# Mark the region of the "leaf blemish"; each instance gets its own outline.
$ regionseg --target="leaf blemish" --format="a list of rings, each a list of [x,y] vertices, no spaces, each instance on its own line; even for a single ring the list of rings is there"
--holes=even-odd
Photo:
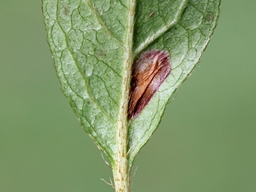
[[[136,118],[145,107],[156,92],[160,86],[170,73],[171,69],[169,61],[170,56],[167,52],[159,50],[150,50],[152,51],[147,51],[141,54],[140,56],[136,61],[133,66],[132,73],[131,85],[129,101],[128,108],[128,119],[132,119]]]

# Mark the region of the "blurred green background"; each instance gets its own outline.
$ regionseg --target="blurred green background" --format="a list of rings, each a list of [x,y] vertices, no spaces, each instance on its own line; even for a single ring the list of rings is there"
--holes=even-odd
[[[132,188],[134,192],[231,192],[256,192],[256,16],[255,12],[256,2],[252,0],[240,1],[226,0],[222,2],[219,24],[214,35],[199,64],[194,71],[192,76],[186,81],[176,93],[168,106],[159,128],[137,157],[135,164],[138,169],[135,176],[132,180]],[[0,192],[7,192],[113,192],[112,188],[104,183],[101,178],[108,180],[111,175],[111,170],[104,162],[99,151],[89,137],[80,126],[67,101],[60,89],[60,85],[55,73],[51,56],[46,40],[46,34],[43,23],[40,1],[22,0],[0,0],[0,175]]]

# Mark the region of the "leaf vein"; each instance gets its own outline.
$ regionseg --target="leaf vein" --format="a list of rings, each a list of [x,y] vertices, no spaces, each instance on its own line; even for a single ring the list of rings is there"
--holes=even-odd
[[[98,12],[93,5],[92,6],[91,0],[88,0],[87,3],[88,6],[93,13],[94,13],[95,17],[99,23],[110,37],[116,42],[118,46],[124,49],[124,45],[123,47],[122,42],[119,41],[112,33],[108,28],[101,18]]]
[[[94,104],[98,106],[98,107],[109,120],[114,124],[115,121],[114,120],[102,107],[93,96],[92,92],[91,92],[89,84],[87,78],[85,78],[84,74],[81,70],[81,69],[78,64],[78,62],[74,57],[71,50],[70,49],[69,43],[68,43],[67,39],[68,39],[66,34],[64,30],[60,24],[58,20],[58,16],[56,11],[56,21],[59,25],[59,26],[63,33],[65,37],[66,44],[67,49],[72,57],[75,64],[86,85],[87,89],[88,97],[89,95],[90,99],[94,102]],[[68,83],[69,87],[73,90],[68,81],[68,80],[65,75],[64,76],[65,78]],[[63,73],[64,75],[65,74],[62,68],[62,64],[61,67]],[[78,94],[74,91],[74,94],[75,92],[78,96]]]

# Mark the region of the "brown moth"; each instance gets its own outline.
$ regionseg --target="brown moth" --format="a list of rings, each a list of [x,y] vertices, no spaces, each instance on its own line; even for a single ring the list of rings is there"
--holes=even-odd
[[[155,93],[159,88],[162,83],[170,73],[171,69],[169,62],[169,55],[167,52],[158,50],[153,50],[151,51],[147,51],[141,54],[134,64],[133,67],[131,83],[130,95],[128,107],[128,119],[133,119],[137,117],[147,104]]]

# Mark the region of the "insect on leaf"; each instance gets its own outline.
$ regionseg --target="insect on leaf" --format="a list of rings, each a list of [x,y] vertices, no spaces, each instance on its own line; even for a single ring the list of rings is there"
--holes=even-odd
[[[128,109],[128,119],[135,119],[144,108],[150,100],[151,98],[165,79],[169,74],[171,70],[169,61],[169,57],[168,53],[163,51],[154,50],[143,53],[133,66],[130,94]]]

